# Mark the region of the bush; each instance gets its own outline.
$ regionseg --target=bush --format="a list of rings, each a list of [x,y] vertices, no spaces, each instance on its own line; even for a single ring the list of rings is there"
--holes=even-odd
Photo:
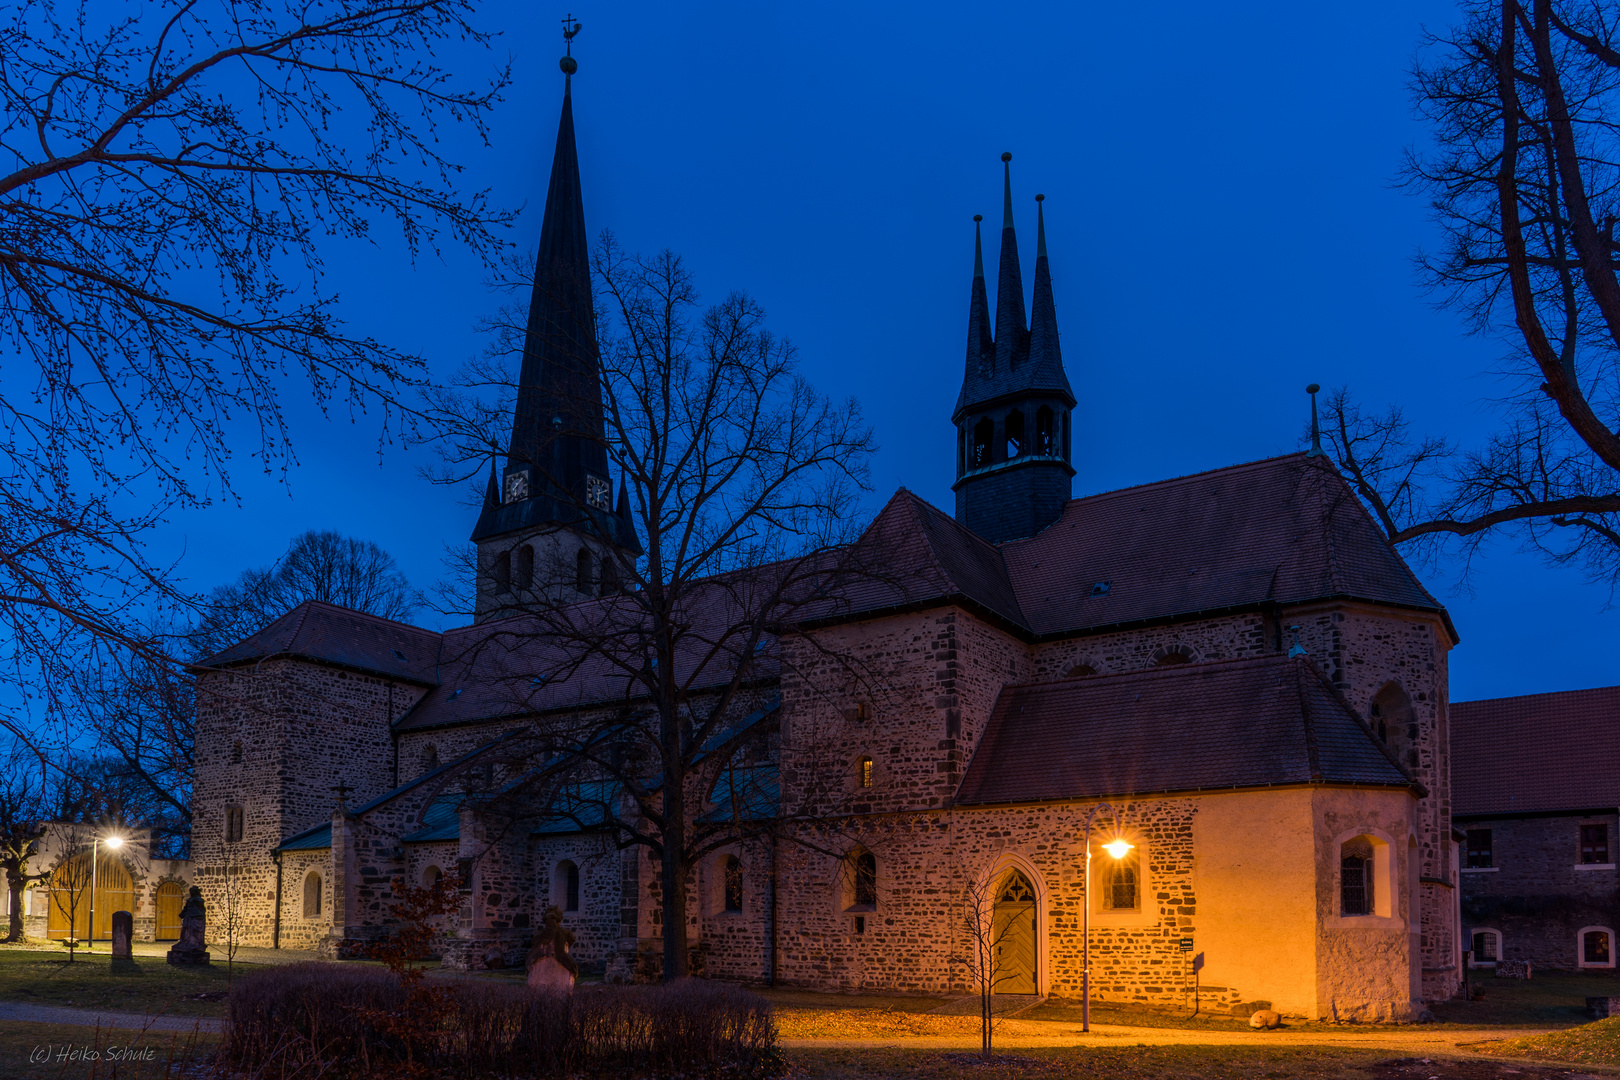
[[[691,979],[655,987],[582,987],[570,996],[545,996],[518,985],[469,980],[439,982],[439,1014],[421,1019],[421,1030],[406,1040],[384,1019],[407,1007],[408,991],[385,970],[330,964],[301,964],[269,969],[241,980],[230,995],[225,1051],[233,1065],[250,1073],[275,1075],[306,1067],[322,1076],[395,1076],[405,1071],[459,1077],[687,1077],[726,1080],[768,1080],[783,1074],[774,1020],[764,999],[735,987]]]

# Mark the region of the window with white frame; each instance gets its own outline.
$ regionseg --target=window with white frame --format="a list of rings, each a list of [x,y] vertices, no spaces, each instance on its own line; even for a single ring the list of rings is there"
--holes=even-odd
[[[1577,936],[1577,946],[1578,968],[1611,968],[1615,967],[1614,950],[1614,932],[1611,927],[1583,927]]]

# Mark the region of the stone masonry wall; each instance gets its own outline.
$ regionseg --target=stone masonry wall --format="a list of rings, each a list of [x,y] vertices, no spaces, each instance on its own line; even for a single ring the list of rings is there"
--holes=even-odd
[[[1500,933],[1501,959],[1532,961],[1536,967],[1573,970],[1579,966],[1579,931],[1595,925],[1620,934],[1620,872],[1615,869],[1616,846],[1620,843],[1620,817],[1609,815],[1473,820],[1459,824],[1459,828],[1492,830],[1492,868],[1462,870],[1465,948],[1470,948],[1473,931],[1490,928]],[[1580,825],[1606,824],[1611,862],[1593,865],[1581,863]],[[1611,936],[1611,955],[1620,942]]]

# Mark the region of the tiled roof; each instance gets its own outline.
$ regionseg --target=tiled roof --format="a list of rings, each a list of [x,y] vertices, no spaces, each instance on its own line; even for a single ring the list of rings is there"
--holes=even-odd
[[[1249,606],[1269,601],[1284,604],[1328,598],[1351,598],[1438,612],[1442,610],[1383,537],[1355,496],[1331,467],[1297,454],[1072,500],[1058,521],[1036,536],[1000,545],[1009,576],[1030,630],[1044,635]],[[1098,582],[1108,582],[1106,593],[1092,593]]]
[[[1408,787],[1413,785],[1307,659],[1272,656],[1003,688],[956,798],[959,804],[1013,803],[1318,782]]]
[[[1601,688],[1452,703],[1449,713],[1451,730],[1452,810],[1454,815],[1507,814],[1620,807],[1620,685]]]
[[[421,684],[434,684],[440,644],[439,633],[319,601],[305,601],[252,636],[202,661],[203,666],[226,667],[255,662],[274,656],[287,655],[319,660]]]

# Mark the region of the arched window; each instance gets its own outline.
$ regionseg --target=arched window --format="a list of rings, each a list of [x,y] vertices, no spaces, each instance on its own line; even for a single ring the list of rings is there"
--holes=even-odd
[[[617,561],[610,556],[603,559],[601,568],[602,586],[602,595],[616,595],[622,591],[622,585],[619,567]]]
[[[503,589],[510,586],[511,578],[511,551],[501,551],[494,556],[491,573],[496,586]]]
[[[1006,458],[1010,460],[1017,457],[1023,452],[1025,437],[1025,421],[1023,411],[1014,411],[1007,415],[1004,422],[1006,441]]]
[[[554,903],[565,912],[578,911],[580,902],[580,873],[578,865],[570,860],[563,860],[558,864],[554,881]]]
[[[575,581],[576,589],[583,593],[590,594],[592,590],[592,558],[588,549],[581,547],[576,554],[576,572]]]
[[[1578,967],[1583,968],[1611,968],[1615,967],[1614,950],[1614,932],[1610,927],[1583,927],[1577,936],[1578,958]]]
[[[724,910],[730,912],[741,912],[743,908],[743,874],[740,861],[735,855],[726,855],[722,861],[723,887],[724,893],[723,902]]]
[[[1042,406],[1037,410],[1036,419],[1036,429],[1035,452],[1045,455],[1055,456],[1057,452],[1053,411],[1048,406]]]
[[[1139,849],[1133,849],[1122,858],[1114,859],[1110,856],[1102,860],[1101,889],[1102,910],[1126,912],[1140,910]]]
[[[1067,677],[1073,678],[1091,677],[1097,675],[1097,670],[1091,665],[1082,663],[1071,668],[1067,673]]]
[[[1369,722],[1375,732],[1403,765],[1413,766],[1417,765],[1417,730],[1415,714],[1410,697],[1399,682],[1392,681],[1380,689],[1369,706]]]
[[[322,879],[318,872],[312,871],[304,879],[303,902],[303,918],[315,918],[321,916],[322,902]]]
[[[239,806],[228,806],[225,812],[225,822],[224,839],[226,843],[237,843],[243,839],[244,831],[244,819],[243,808]]]
[[[1165,653],[1157,658],[1154,666],[1163,667],[1181,665],[1190,663],[1192,659],[1185,651],[1174,650]]]
[[[970,460],[970,467],[979,467],[990,464],[991,459],[991,446],[994,435],[994,423],[988,416],[974,426],[972,450]]]
[[[429,889],[437,888],[443,877],[442,869],[435,865],[431,865],[423,870],[421,882],[422,887]]]
[[[1372,914],[1373,870],[1370,854],[1357,853],[1341,855],[1341,914],[1345,916],[1359,916]]]
[[[873,758],[863,755],[857,759],[856,777],[858,786],[862,788],[872,788],[874,776]]]
[[[532,546],[526,544],[518,547],[515,571],[515,584],[518,589],[525,590],[531,589],[533,584],[535,560],[535,554]]]
[[[1495,965],[1502,958],[1501,933],[1493,929],[1476,929],[1471,936],[1471,949],[1472,953],[1471,966],[1478,967]]]
[[[849,903],[845,907],[853,912],[868,912],[878,906],[878,861],[872,852],[858,848],[849,858],[846,868],[849,877]]]
[[[957,472],[958,478],[966,470],[966,433],[965,429],[958,427],[957,454]]]

